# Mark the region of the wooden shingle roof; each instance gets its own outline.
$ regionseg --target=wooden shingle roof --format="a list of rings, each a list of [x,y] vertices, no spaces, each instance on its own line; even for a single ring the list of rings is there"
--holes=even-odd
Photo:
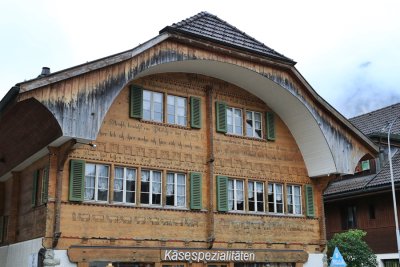
[[[201,12],[193,16],[164,28],[160,32],[160,34],[165,32],[186,34],[195,37],[208,40],[239,49],[247,51],[265,56],[283,61],[292,65],[296,64],[296,62],[272,49],[231,25],[218,17],[207,12]]]

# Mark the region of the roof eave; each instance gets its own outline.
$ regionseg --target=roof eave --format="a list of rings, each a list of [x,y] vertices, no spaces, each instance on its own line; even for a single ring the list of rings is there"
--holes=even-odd
[[[69,78],[73,77],[95,70],[127,60],[139,54],[153,46],[158,44],[170,37],[169,33],[165,33],[157,36],[142,44],[141,44],[134,48],[126,51],[102,58],[89,62],[69,68],[56,72],[50,74],[44,77],[38,78],[33,79],[16,84],[21,88],[21,92],[25,92],[28,91]]]

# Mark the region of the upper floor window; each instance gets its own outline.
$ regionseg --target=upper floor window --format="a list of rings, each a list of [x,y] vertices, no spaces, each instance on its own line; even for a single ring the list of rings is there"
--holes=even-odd
[[[262,118],[261,120],[262,117],[260,112],[248,111],[246,111],[246,136],[251,137],[262,138]]]
[[[301,186],[297,185],[287,185],[287,212],[291,214],[295,214],[298,215],[302,214],[302,210],[301,193]]]
[[[170,206],[181,207],[185,207],[186,205],[186,178],[185,174],[179,173],[167,173],[167,182],[166,201],[166,205]]]
[[[357,222],[356,211],[357,209],[355,205],[348,205],[350,206],[346,206],[342,207],[341,212],[342,225],[342,229],[345,230],[355,228],[357,227]]]
[[[159,122],[163,122],[163,94],[161,93],[145,90],[143,90],[143,119],[153,121]]]
[[[147,170],[142,170],[141,173],[141,197],[140,195],[141,204],[157,205],[161,205],[161,195],[162,190],[161,185],[161,171]]]
[[[116,202],[127,203],[134,204],[136,196],[136,170],[131,168],[121,167],[115,167],[114,172],[114,195],[113,200]]]
[[[177,96],[169,95],[167,97],[167,122],[171,124],[175,124],[183,126],[187,126],[187,102],[186,98]]]
[[[229,107],[228,107],[226,111],[227,113],[227,133],[239,135],[243,135],[243,127],[242,110],[237,108]]]
[[[239,211],[243,211],[245,210],[244,195],[244,182],[243,180],[235,179],[229,179],[228,182],[228,209],[230,210]]]
[[[100,164],[95,164],[87,163],[85,167],[85,179],[84,186],[85,190],[84,195],[84,200],[93,201],[108,201],[109,175],[109,166]]]
[[[284,211],[283,191],[283,185],[281,184],[275,183],[271,183],[269,184],[268,185],[268,210],[269,212],[278,213],[283,213]]]
[[[33,175],[32,194],[32,201],[31,203],[32,207],[41,205],[47,203],[48,197],[48,190],[49,172],[48,167],[44,167],[46,168],[36,170]]]
[[[248,199],[249,211],[260,212],[264,212],[264,184],[263,182],[249,181],[248,184]]]

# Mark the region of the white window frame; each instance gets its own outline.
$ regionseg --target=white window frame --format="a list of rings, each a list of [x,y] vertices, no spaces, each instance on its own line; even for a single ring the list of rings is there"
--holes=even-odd
[[[278,183],[269,183],[268,186],[268,193],[267,191],[268,197],[267,202],[268,208],[268,212],[271,213],[280,214],[284,214],[285,210],[284,191],[284,184]],[[281,192],[279,194],[281,195],[282,203],[278,203],[277,200],[277,196],[278,194],[276,188],[278,186],[282,187],[281,188]],[[270,186],[272,186],[273,201],[272,202],[269,200],[270,190]],[[278,212],[277,210],[278,205],[282,205],[282,212]],[[273,205],[274,208],[272,212],[269,208],[270,204],[274,204]]]
[[[146,120],[158,122],[163,122],[164,103],[164,97],[163,93],[152,91],[147,90],[143,90],[143,119]],[[154,99],[154,95],[160,95],[161,97],[161,120],[156,120],[155,117],[155,107],[154,109],[155,104]],[[144,98],[145,93],[150,93],[150,98],[149,103],[150,101],[150,111],[149,109],[150,114],[150,118],[146,117],[145,116],[145,102],[149,101],[148,100]]]
[[[250,192],[249,190],[250,188],[249,184],[253,184],[253,190],[252,194],[254,195],[254,209],[256,210],[250,210],[250,206],[249,207],[249,212],[265,212],[265,183],[263,182],[251,180],[249,180],[248,183],[248,193],[247,197],[248,205],[250,205]],[[262,185],[262,200],[259,200],[257,194],[257,185],[260,184]],[[262,210],[258,210],[258,202],[262,202],[263,206],[263,208]]]
[[[113,202],[120,203],[130,204],[134,204],[136,203],[137,189],[137,171],[135,168],[131,168],[120,166],[115,166],[114,171],[114,177],[113,194],[115,194],[115,192],[122,192],[122,201],[118,201],[114,200],[114,195],[113,198]],[[134,173],[134,179],[133,179],[135,186],[135,191],[127,190],[127,181],[129,181],[127,176],[128,170],[132,170]],[[116,169],[123,169],[123,175],[122,180],[123,188],[121,189],[116,189],[115,186],[115,181],[118,180],[116,179],[121,180],[120,176],[117,179],[116,171]],[[127,202],[126,200],[126,196],[128,192],[133,192],[135,197],[133,202]]]
[[[167,197],[171,195],[168,194],[168,185],[172,184],[170,182],[169,184],[168,177],[169,175],[173,175],[173,181],[172,186],[173,184],[173,190],[174,190],[172,194],[174,197],[174,204],[172,205],[170,205],[166,203],[166,206],[183,208],[186,207],[186,194],[187,186],[186,188],[187,183],[186,180],[186,176],[184,173],[168,172],[167,173],[167,177],[166,182],[167,186],[166,191],[167,189],[166,194]],[[184,188],[183,195],[181,195],[179,196],[184,198],[184,202],[183,205],[178,205],[178,175],[183,175],[184,180]]]
[[[163,188],[162,184],[163,185],[162,171],[156,170],[142,169],[141,172],[141,179],[140,198],[140,204],[143,205],[148,205],[161,206],[162,204]],[[153,177],[153,173],[156,172],[160,173],[160,203],[154,204],[153,201],[152,197],[153,195],[153,182],[154,184]],[[149,178],[149,192],[144,192],[149,194],[149,203],[143,203],[141,200],[141,196],[143,192],[142,189],[143,177],[143,173],[144,171],[148,171],[150,175]]]
[[[245,193],[245,189],[244,184],[245,186],[245,180],[242,179],[228,178],[228,209],[230,211],[237,211],[244,212],[246,208],[245,209],[246,204]],[[243,209],[238,209],[238,201],[239,203],[238,195],[238,191],[242,191],[243,200],[242,198],[243,204]],[[237,183],[238,181],[242,182],[242,188],[238,188]],[[233,197],[232,200],[229,196],[230,196],[229,191],[233,191]],[[230,207],[229,202],[232,201],[233,201],[233,208]],[[230,184],[230,182],[233,182],[233,189],[231,189]]]
[[[105,164],[86,163],[85,169],[85,177],[84,190],[86,191],[87,188],[92,189],[94,189],[94,199],[87,199],[86,197],[86,193],[84,193],[84,201],[88,201],[88,202],[92,201],[101,202],[108,202],[109,200],[109,191],[110,171],[110,166]],[[98,193],[101,188],[99,188],[99,178],[107,178],[107,184],[106,188],[107,192],[107,199],[105,200],[98,200]],[[95,177],[95,183],[94,187],[88,187],[86,184],[86,178],[89,177],[89,176],[86,171],[89,169],[86,167],[90,165],[93,165],[95,168],[95,174],[94,179]],[[100,166],[102,166],[107,168],[107,177],[102,177],[100,176],[98,168]]]
[[[288,214],[298,215],[302,215],[302,187],[299,185],[295,185],[289,184],[291,185],[287,185],[287,209]],[[299,192],[299,196],[298,204],[296,200],[296,199],[295,188],[298,188]],[[298,212],[296,212],[296,207],[300,207],[300,211]],[[288,193],[290,192],[289,188],[291,188],[292,193]],[[292,212],[290,212],[290,207],[292,208]],[[292,204],[289,203],[292,202]],[[291,201],[288,200],[290,199]]]
[[[167,123],[170,124],[178,125],[183,126],[187,126],[187,98],[173,95],[167,95]],[[184,116],[179,116],[178,113],[179,108],[183,108],[184,112]],[[181,99],[184,101],[184,107],[178,106],[178,100]],[[172,106],[173,108],[174,112],[173,114],[169,113],[169,106]],[[184,122],[183,123],[179,123],[179,118],[183,118]],[[174,120],[172,121],[170,121],[170,116],[174,116]],[[170,104],[170,99],[173,99],[173,104]]]
[[[246,110],[246,114],[245,118],[246,122],[246,135],[247,137],[262,138],[262,114],[263,113],[254,111]],[[251,121],[252,123],[251,130],[249,133],[248,128],[250,128],[247,124],[248,119],[247,118],[247,114],[250,113],[251,115]],[[260,118],[260,120],[256,120],[256,116],[254,115],[259,114]],[[260,123],[260,127],[258,129],[256,126],[256,122],[258,122]],[[256,136],[258,135],[256,131],[257,130],[261,131],[260,132],[260,136]]]
[[[243,136],[243,110],[239,108],[229,107],[227,107],[227,133],[236,135],[240,135]],[[236,132],[236,127],[238,127],[239,125],[236,125],[236,118],[240,118],[240,128],[241,129],[240,133]],[[237,116],[235,111],[240,111],[240,116]],[[230,126],[232,127],[232,131],[229,130]],[[232,115],[233,116],[229,116],[229,111]]]

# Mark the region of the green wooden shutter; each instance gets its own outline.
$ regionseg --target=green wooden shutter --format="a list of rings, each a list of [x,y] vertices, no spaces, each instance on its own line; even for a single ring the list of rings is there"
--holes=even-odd
[[[140,87],[133,85],[131,85],[130,90],[130,117],[133,118],[140,119],[142,118],[143,106],[143,89]]]
[[[37,200],[37,192],[38,182],[39,174],[39,170],[35,170],[37,171],[34,171],[33,176],[32,193],[31,204],[32,207],[36,206]]]
[[[217,176],[217,210],[220,211],[228,211],[228,177],[224,176]]]
[[[190,97],[190,107],[191,115],[190,113],[191,119],[191,127],[194,128],[200,129],[201,127],[201,99],[197,97]]]
[[[49,174],[49,168],[47,165],[44,169],[43,177],[42,182],[42,203],[47,203],[48,199],[48,192]]]
[[[306,213],[307,217],[313,217],[315,216],[314,207],[314,198],[313,189],[312,185],[305,185],[306,201]]]
[[[196,210],[201,210],[202,208],[202,175],[203,174],[194,172],[190,174],[190,191],[191,195],[190,196],[190,208]]]
[[[226,133],[227,131],[227,110],[226,112],[227,107],[226,103],[222,102],[216,102],[216,128],[217,132],[219,132]]]
[[[70,165],[70,179],[69,196],[69,200],[72,201],[83,201],[84,197],[84,189],[85,167],[85,161],[79,160],[71,160]]]
[[[265,114],[266,120],[266,139],[271,141],[275,140],[276,135],[275,132],[275,116],[273,112],[266,112],[266,116]]]

